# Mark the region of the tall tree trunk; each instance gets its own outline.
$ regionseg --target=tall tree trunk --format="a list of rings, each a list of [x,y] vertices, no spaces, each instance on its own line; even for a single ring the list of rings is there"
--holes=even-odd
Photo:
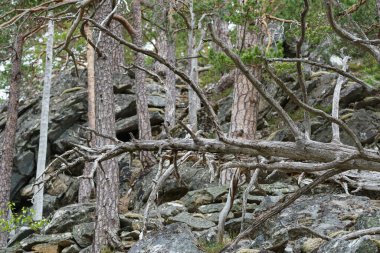
[[[122,46],[106,34],[102,33],[101,36],[95,36],[99,41],[96,42],[98,47],[102,54],[101,58],[97,54],[95,68],[95,87],[96,131],[103,135],[115,137],[115,115],[113,85],[113,75],[120,72],[120,67],[124,62],[124,53]],[[93,252],[98,253],[105,247],[114,246],[113,238],[117,238],[117,233],[120,226],[118,213],[119,191],[119,171],[117,159],[111,159],[100,164],[96,174],[96,181],[97,185],[96,190],[96,218],[95,233],[93,247]],[[103,22],[112,10],[112,0],[106,0],[97,11],[94,18],[99,23]],[[121,27],[114,22],[105,22],[111,31],[121,38],[122,34]],[[96,139],[96,146],[100,147],[107,145],[113,144],[112,140],[98,136]]]
[[[174,127],[176,122],[176,86],[175,88],[176,81],[176,77],[175,73],[168,68],[166,68],[166,96],[165,117],[165,121],[168,122],[170,128]],[[175,35],[173,29],[172,29],[174,21],[171,12],[171,4],[169,1],[168,6],[166,31],[167,43],[167,53],[166,57],[168,61],[171,65],[175,66],[176,62],[176,52]]]
[[[148,108],[148,103],[145,84],[145,72],[137,68],[135,70],[136,99],[138,120],[139,130],[139,138],[145,140],[152,139],[150,119]],[[133,43],[140,47],[144,46],[143,45],[142,21],[141,4],[141,0],[134,0],[132,4],[132,9],[135,32],[135,36],[133,36]],[[144,168],[152,166],[156,162],[153,156],[150,152],[142,151],[140,154],[140,159],[142,163]],[[144,65],[144,55],[141,53],[136,53],[135,58],[135,65],[143,67]]]
[[[259,107],[259,94],[255,88],[251,85],[249,80],[238,70],[234,70],[235,77],[233,95],[233,101],[229,134],[230,138],[245,139],[251,140],[255,139],[257,124],[257,119]],[[252,32],[241,26],[238,29],[238,48],[248,48],[258,46],[260,45],[259,35]],[[226,170],[221,174],[221,184],[227,184],[234,173],[234,169]],[[262,71],[260,66],[252,66],[251,69],[252,73],[260,80]]]
[[[198,70],[198,60],[196,57],[197,52],[195,52],[195,26],[196,28],[195,14],[193,8],[193,0],[190,0],[189,10],[190,12],[190,30],[188,36],[188,46],[189,68],[189,77],[195,84],[199,85]],[[190,127],[193,131],[197,131],[198,127],[197,114],[198,111],[201,107],[200,100],[194,90],[189,86],[189,92],[188,96],[189,104],[189,123]]]
[[[95,114],[95,73],[94,64],[95,50],[88,42],[87,47],[87,73],[88,107],[88,127],[95,130],[96,126],[95,121],[96,121]],[[92,179],[81,179],[80,183],[78,195],[78,202],[81,203],[87,202],[90,200],[93,189]],[[92,163],[86,161],[83,173],[84,176],[89,176],[92,168]],[[92,31],[90,27],[87,23],[84,28],[88,40],[93,41]],[[96,135],[90,132],[91,137],[90,142],[90,146],[93,147],[96,145],[95,141]]]
[[[166,57],[168,48],[167,45],[167,34],[165,30],[164,31],[165,28],[163,24],[165,24],[167,15],[167,8],[166,4],[167,0],[158,0],[155,2],[154,13],[154,20],[157,22],[158,26],[156,26],[157,32],[157,40],[155,45],[158,54],[164,57]],[[157,60],[154,65],[154,69],[159,75],[163,75],[166,74],[166,69],[165,65],[161,64]]]
[[[12,69],[10,81],[9,94],[7,117],[5,128],[3,135],[3,142],[1,150],[0,173],[1,173],[0,180],[0,210],[3,214],[0,219],[7,219],[7,205],[10,200],[11,175],[12,173],[15,144],[15,140],[17,125],[19,94],[19,88],[21,84],[21,77],[22,79],[21,68],[22,55],[24,40],[24,36],[18,35],[14,44],[12,60]],[[7,243],[8,233],[4,232],[0,232],[0,247],[4,247]]]
[[[35,212],[34,219],[37,220],[41,220],[43,215],[43,205],[44,183],[44,178],[43,173],[45,169],[46,163],[47,148],[48,134],[49,110],[50,104],[50,92],[52,75],[53,63],[53,54],[54,32],[54,21],[49,19],[48,26],[48,31],[46,49],[46,60],[44,80],[43,95],[42,99],[41,112],[40,134],[39,139],[39,146],[37,163],[36,180],[37,185],[34,189],[33,206]]]
[[[380,23],[380,0],[376,0],[376,6],[379,23]],[[378,38],[380,38],[380,27],[378,33]]]

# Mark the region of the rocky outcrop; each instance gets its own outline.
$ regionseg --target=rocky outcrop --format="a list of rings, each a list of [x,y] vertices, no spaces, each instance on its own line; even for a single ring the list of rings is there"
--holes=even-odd
[[[82,71],[78,77],[68,71],[55,75],[50,103],[48,143],[48,161],[52,160],[55,155],[59,155],[72,148],[71,143],[82,143],[80,136],[84,137],[80,127],[86,126],[87,118],[87,111],[86,72]],[[31,197],[31,185],[35,174],[38,146],[41,104],[40,106],[41,97],[36,97],[32,99],[26,99],[20,102],[16,147],[17,151],[12,177],[11,200],[17,203],[23,202]],[[136,98],[134,92],[134,79],[126,75],[115,77],[115,104],[117,133],[118,139],[125,140],[130,139],[130,133],[137,135]],[[73,202],[76,198],[78,183],[67,177],[63,181],[61,176],[47,186],[47,194],[56,198],[50,198],[50,211]],[[146,85],[148,92],[148,103],[151,111],[151,121],[153,128],[163,122],[162,111],[165,105],[165,100],[163,86],[147,78]],[[2,110],[0,114],[0,132],[5,127],[6,110]],[[77,168],[69,172],[73,177],[81,174],[82,168]],[[58,183],[59,187],[55,187]]]
[[[163,252],[172,253],[202,253],[202,252],[197,244],[196,240],[188,226],[183,224],[177,223],[175,224],[169,225],[158,231],[147,235],[144,239],[140,241],[132,247],[129,251],[129,253],[159,253]]]

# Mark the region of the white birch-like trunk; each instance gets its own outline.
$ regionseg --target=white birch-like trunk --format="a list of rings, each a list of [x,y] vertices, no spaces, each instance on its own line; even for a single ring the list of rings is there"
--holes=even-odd
[[[190,31],[188,37],[188,47],[189,67],[189,77],[197,86],[199,81],[198,74],[198,59],[196,58],[195,43],[195,36],[194,32],[195,26],[195,15],[193,11],[193,0],[191,0],[189,5],[191,19],[190,20]],[[199,98],[192,88],[189,86],[189,92],[188,96],[189,104],[189,121],[190,129],[197,132],[198,124],[197,117],[197,113],[201,106]]]
[[[346,78],[340,75],[339,75],[334,91],[332,105],[332,117],[339,119],[339,108],[340,94],[343,83],[346,81]],[[335,142],[340,143],[340,134],[339,125],[332,123],[332,142]],[[343,64],[342,69],[343,71],[347,71],[348,67],[347,61],[348,63],[349,57],[347,56],[342,60]]]
[[[46,163],[47,144],[48,132],[49,111],[50,95],[51,81],[52,77],[52,73],[53,63],[52,65],[53,57],[54,29],[54,20],[49,20],[48,24],[48,28],[46,50],[46,60],[44,80],[43,94],[41,110],[40,136],[39,141],[38,159],[37,164],[36,181],[36,185],[34,189],[33,205],[35,213],[34,218],[36,220],[41,220],[43,213],[43,208],[44,178],[43,173],[45,169]]]

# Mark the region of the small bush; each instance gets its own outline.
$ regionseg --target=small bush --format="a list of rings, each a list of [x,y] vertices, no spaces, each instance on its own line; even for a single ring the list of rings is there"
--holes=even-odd
[[[41,230],[41,228],[45,226],[48,222],[47,219],[43,219],[38,221],[33,220],[33,219],[35,212],[32,208],[22,207],[21,211],[17,213],[14,212],[15,208],[15,204],[11,202],[10,201],[7,205],[7,207],[8,207],[6,211],[0,211],[0,217],[7,217],[5,218],[0,218],[0,231],[5,232],[10,232],[22,226],[27,226],[37,232]],[[10,210],[11,214],[9,218],[8,215],[7,215]]]

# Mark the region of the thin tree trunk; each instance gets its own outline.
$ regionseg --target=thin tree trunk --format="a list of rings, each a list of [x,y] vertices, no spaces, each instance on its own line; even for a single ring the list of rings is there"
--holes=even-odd
[[[163,25],[166,21],[167,11],[165,0],[157,0],[155,5],[154,14],[154,21],[155,19],[158,25],[156,28],[157,30],[157,41],[155,45],[156,49],[157,49],[157,53],[163,57],[166,57],[167,53],[167,39],[166,37],[167,35],[164,29]],[[156,61],[154,65],[154,69],[158,74],[162,75],[167,72],[166,71],[166,67],[157,61]]]
[[[24,39],[20,34],[16,39],[13,50],[12,63],[12,68],[9,91],[9,95],[7,117],[5,128],[3,135],[3,142],[1,150],[0,173],[1,173],[0,180],[0,210],[3,214],[0,219],[7,219],[7,205],[10,199],[11,177],[12,172],[15,147],[15,140],[17,125],[17,120],[19,96],[19,88],[21,84],[21,77],[22,79],[21,68],[22,55]],[[4,247],[7,243],[8,233],[4,232],[0,232],[0,247]]]
[[[175,88],[176,77],[175,73],[168,68],[166,68],[166,94],[165,117],[165,121],[169,123],[170,128],[174,127],[176,122],[176,86]],[[172,27],[173,23],[172,18],[169,13],[167,19],[167,54],[166,56],[169,63],[175,66],[176,62],[176,58],[175,51],[176,53],[175,35],[173,32]],[[168,8],[171,9],[170,5]]]
[[[43,205],[44,183],[44,178],[43,173],[45,169],[46,163],[47,148],[48,134],[49,110],[50,104],[50,94],[52,74],[53,64],[53,54],[54,32],[54,21],[49,19],[48,26],[48,31],[46,49],[46,60],[44,82],[42,102],[41,109],[41,120],[40,127],[39,146],[37,163],[36,180],[37,185],[34,188],[33,207],[35,212],[34,219],[37,220],[41,220],[43,216]]]
[[[376,0],[377,13],[379,21],[380,24],[380,0]],[[378,33],[378,38],[380,38],[380,27]]]
[[[339,74],[334,91],[332,105],[332,117],[339,119],[339,105],[341,88],[343,84],[346,80],[346,78],[340,75]],[[332,142],[335,142],[340,143],[340,136],[339,125],[332,123]],[[349,57],[347,56],[342,59],[343,64],[342,69],[343,71],[347,71],[348,66],[347,64]]]
[[[95,50],[88,42],[87,47],[87,73],[88,107],[88,127],[95,130],[96,129],[95,120],[96,122],[95,113],[95,73],[94,64]],[[81,203],[87,202],[90,200],[93,189],[93,184],[91,179],[81,179],[80,183],[78,195],[78,202]],[[92,167],[92,163],[86,161],[83,173],[84,176],[88,176],[90,174]],[[88,40],[93,40],[92,32],[90,27],[87,23],[84,28]],[[95,142],[96,134],[91,133],[90,147],[94,147],[96,143]]]
[[[138,120],[139,130],[139,138],[145,140],[152,139],[150,117],[148,109],[148,105],[147,94],[145,84],[145,72],[137,68],[135,70],[136,99]],[[133,36],[133,43],[140,47],[144,46],[143,45],[142,23],[141,4],[141,0],[134,0],[132,4],[132,9],[134,24],[135,32],[136,30],[135,36]],[[156,162],[153,156],[150,152],[142,151],[140,154],[140,159],[142,163],[144,168],[152,166]],[[144,65],[144,55],[141,53],[136,53],[135,60],[135,65],[143,67]]]
[[[105,135],[115,137],[115,115],[113,85],[113,75],[120,72],[120,67],[124,62],[124,55],[123,47],[110,37],[103,33],[94,37],[100,39],[96,42],[99,49],[102,53],[102,57],[96,56],[95,73],[95,98],[96,120],[96,131]],[[113,238],[117,238],[117,233],[120,226],[118,213],[119,191],[119,171],[117,159],[113,159],[102,162],[97,170],[96,177],[96,181],[97,185],[96,190],[96,221],[93,248],[93,253],[100,253],[104,248],[115,246]],[[106,0],[96,13],[94,18],[99,23],[106,19],[106,18],[112,10],[112,0]],[[117,35],[121,37],[122,33],[121,28],[114,22],[108,22],[108,28]],[[96,141],[96,146],[101,147],[114,143],[109,139],[97,136]]]
[[[191,0],[189,8],[190,8],[190,30],[188,36],[188,47],[189,67],[189,77],[195,84],[199,85],[198,70],[198,59],[196,58],[195,47],[195,14],[193,8],[193,0]],[[193,131],[197,131],[198,128],[197,113],[201,106],[199,98],[193,89],[189,86],[189,92],[188,96],[189,104],[189,123],[190,127]]]

